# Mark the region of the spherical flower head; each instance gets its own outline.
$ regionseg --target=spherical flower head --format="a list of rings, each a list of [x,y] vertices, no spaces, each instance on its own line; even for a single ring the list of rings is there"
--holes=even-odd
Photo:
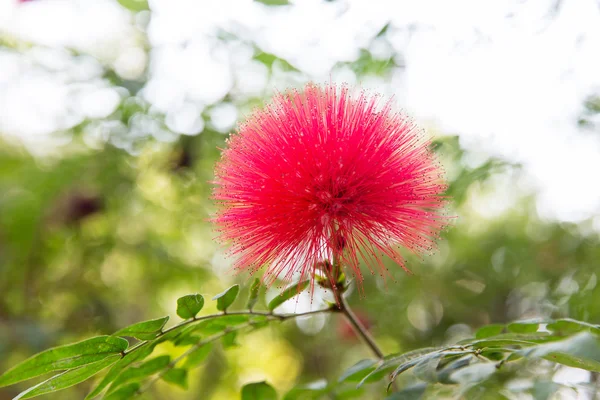
[[[218,226],[218,239],[231,245],[230,253],[236,257],[234,268],[254,272],[265,266],[264,282],[271,285],[276,279],[289,280],[299,275],[301,279],[327,278],[335,289],[335,282],[343,270],[354,275],[358,283],[362,283],[361,262],[372,272],[386,273],[382,258],[385,254],[406,270],[405,263],[398,250],[403,247],[417,254],[429,251],[448,219],[443,215],[445,183],[442,178],[442,171],[423,132],[406,116],[393,110],[391,102],[381,103],[378,96],[370,96],[364,92],[351,92],[345,87],[308,85],[301,92],[294,90],[276,96],[264,109],[255,111],[230,138],[215,171],[214,197],[219,205],[214,221]]]

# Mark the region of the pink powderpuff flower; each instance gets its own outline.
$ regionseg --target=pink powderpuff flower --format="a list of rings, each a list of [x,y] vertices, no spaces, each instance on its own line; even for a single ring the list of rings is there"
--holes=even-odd
[[[448,220],[443,214],[445,184],[442,178],[442,169],[429,147],[430,143],[408,117],[392,110],[391,102],[380,104],[377,95],[371,97],[364,92],[353,93],[346,87],[308,85],[300,92],[293,90],[276,96],[265,109],[254,111],[230,138],[216,167],[214,197],[218,203],[218,211],[213,220],[218,226],[218,240],[231,244],[230,254],[235,256],[234,269],[255,272],[265,265],[264,283],[271,284],[277,279],[289,280],[300,274],[300,280],[327,277],[336,292],[335,280],[344,269],[354,274],[360,289],[363,278],[359,266],[361,259],[373,274],[378,270],[383,275],[386,270],[381,258],[385,254],[407,271],[399,249],[403,247],[419,255],[429,250]]]

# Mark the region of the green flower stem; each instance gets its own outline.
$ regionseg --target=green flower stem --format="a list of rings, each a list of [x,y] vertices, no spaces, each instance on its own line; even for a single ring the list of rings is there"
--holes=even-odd
[[[383,353],[367,329],[360,321],[356,316],[349,306],[342,294],[340,294],[339,299],[339,306],[340,310],[351,324],[354,330],[363,340],[371,350],[380,360],[384,358],[384,354]]]
[[[238,315],[259,316],[263,316],[270,320],[276,320],[283,321],[309,315],[331,312],[336,310],[329,308],[327,309],[316,310],[295,314],[277,314],[269,312],[249,311],[241,311],[212,314],[199,317],[191,318],[160,332],[154,339],[140,342],[123,352],[123,356],[132,352],[149,342],[157,339],[180,327],[192,324],[209,319],[215,319],[227,316]]]
[[[365,327],[356,316],[349,306],[343,295],[345,288],[336,293],[337,288],[333,286],[334,293],[336,296],[336,302],[338,303],[339,311],[343,313],[352,326],[354,330],[363,340],[377,357],[381,360],[384,358],[384,354],[376,343],[374,339]],[[334,281],[337,282],[341,279],[342,269],[336,251],[332,251],[332,269]],[[331,225],[332,237],[332,242],[334,247],[340,240],[337,229],[333,221]]]

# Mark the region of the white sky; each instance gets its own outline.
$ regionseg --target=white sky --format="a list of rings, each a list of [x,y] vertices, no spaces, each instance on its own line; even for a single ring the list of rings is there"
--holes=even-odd
[[[135,27],[149,18],[143,13],[134,18],[111,0],[38,0],[19,5],[16,0],[0,0],[0,33],[54,48],[67,46],[95,56],[76,61],[59,50],[37,49],[18,54],[0,50],[0,133],[23,141],[33,150],[69,139],[57,134],[86,118],[104,118],[116,108],[120,96],[100,79],[100,63],[110,65],[126,78],[138,77],[149,59],[150,79],[142,94],[159,113],[165,113],[168,127],[182,134],[197,134],[205,123],[195,116],[230,92],[234,101],[310,80],[356,83],[395,96],[402,107],[424,124],[461,137],[461,142],[469,149],[522,163],[540,194],[538,207],[542,215],[573,221],[600,214],[600,135],[593,133],[581,134],[576,127],[585,97],[600,90],[600,4],[595,0],[563,0],[559,14],[551,16],[554,0],[505,1],[455,0],[366,0],[327,2],[315,0],[297,0],[291,7],[267,7],[250,0],[149,0],[153,13],[147,30],[152,51],[146,55],[143,37]],[[394,69],[389,78],[357,77],[346,67],[336,67],[336,62],[356,60],[360,48],[368,47],[381,59],[398,52],[406,67]],[[303,72],[291,75],[276,67],[272,77],[263,65],[253,60],[250,42],[285,59]],[[211,111],[212,125],[225,132],[239,115],[232,104],[226,103]],[[214,37],[220,30],[232,33],[241,39],[225,46]],[[154,126],[153,134],[162,140],[174,140],[173,136]],[[373,42],[374,35],[388,22],[392,24],[385,36]],[[137,136],[152,122],[142,121]],[[101,126],[95,134],[101,136],[107,127]]]

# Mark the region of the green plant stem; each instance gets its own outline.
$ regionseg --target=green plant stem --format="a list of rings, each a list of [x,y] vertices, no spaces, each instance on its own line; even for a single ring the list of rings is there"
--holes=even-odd
[[[276,320],[283,321],[309,315],[336,311],[330,307],[328,309],[315,310],[296,314],[276,314],[271,312],[247,311],[225,312],[207,315],[186,320],[160,332],[154,339],[142,341],[131,347],[123,352],[123,356],[129,354],[145,344],[151,341],[158,339],[174,330],[181,328],[183,326],[210,319],[215,319],[227,316],[238,315],[259,316],[263,316],[271,320]]]
[[[360,321],[356,316],[349,306],[347,302],[340,293],[339,299],[340,297],[339,304],[340,310],[352,326],[354,330],[363,340],[371,350],[380,360],[384,358],[384,354],[383,353],[367,329]]]
[[[383,353],[365,326],[359,320],[351,309],[343,296],[343,292],[339,292],[336,297],[339,298],[338,303],[339,311],[343,313],[352,326],[354,330],[363,340],[376,356],[381,360],[385,357]],[[337,257],[337,252],[332,250],[332,272],[336,275],[332,275],[336,283],[340,277],[341,271],[341,266]],[[331,226],[332,234],[332,242],[335,246],[338,240],[338,233],[334,222],[333,221]],[[333,288],[335,294],[336,287]]]

